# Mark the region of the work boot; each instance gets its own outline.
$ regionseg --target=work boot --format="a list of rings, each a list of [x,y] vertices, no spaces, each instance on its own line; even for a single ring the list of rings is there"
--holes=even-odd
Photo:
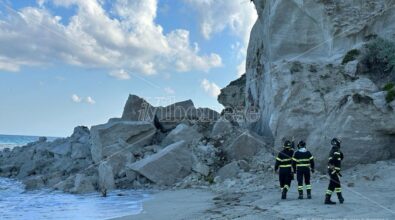
[[[311,189],[307,189],[307,197],[308,199],[312,199],[311,193]]]
[[[301,199],[299,200],[303,199],[303,190],[299,190],[299,195],[298,199]]]
[[[327,193],[325,200],[325,204],[331,205],[335,205],[337,203],[332,201],[331,200],[331,195],[328,195]]]
[[[338,199],[340,204],[343,204],[344,203],[344,199],[341,192],[339,193],[337,193]]]
[[[287,198],[287,189],[284,188],[282,192],[282,196],[281,199],[284,200]]]

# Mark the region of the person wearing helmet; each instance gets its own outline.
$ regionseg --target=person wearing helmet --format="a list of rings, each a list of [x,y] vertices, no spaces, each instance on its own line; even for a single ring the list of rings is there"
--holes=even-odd
[[[311,191],[312,187],[310,181],[310,176],[311,176],[310,172],[314,173],[315,164],[314,163],[314,158],[310,152],[306,148],[306,144],[304,141],[300,141],[298,145],[297,144],[298,149],[294,154],[292,163],[293,167],[293,170],[296,170],[297,178],[298,185],[299,199],[303,199],[303,181],[304,181],[307,193],[307,198],[311,200]]]
[[[275,172],[279,171],[279,180],[282,193],[281,199],[286,199],[288,190],[289,190],[293,177],[292,162],[292,157],[294,153],[294,151],[292,147],[292,142],[288,140],[284,142],[283,150],[280,152],[276,158],[275,168]]]
[[[331,201],[331,196],[333,192],[337,192],[338,199],[341,204],[344,203],[344,199],[342,195],[342,192],[339,175],[341,178],[341,163],[344,158],[343,154],[340,150],[341,141],[336,138],[334,138],[331,142],[332,148],[329,155],[328,164],[328,171],[330,179],[330,182],[326,193],[325,204],[327,204],[331,205],[336,204],[335,202]]]

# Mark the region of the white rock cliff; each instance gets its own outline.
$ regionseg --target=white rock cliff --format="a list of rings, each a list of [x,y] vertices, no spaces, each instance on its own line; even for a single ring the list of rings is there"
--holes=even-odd
[[[366,163],[395,157],[395,112],[387,103],[379,84],[371,77],[374,73],[362,74],[358,73],[358,62],[354,62],[354,68],[341,64],[346,53],[352,49],[362,47],[372,36],[391,40],[395,35],[395,1],[387,0],[275,0],[253,0],[259,16],[252,30],[248,50],[246,72],[246,109],[259,108],[261,117],[258,122],[250,123],[250,127],[256,132],[272,139],[273,146],[280,147],[285,137],[293,137],[305,140],[323,168],[330,146],[330,139],[337,136],[343,140],[343,150],[348,157],[344,166],[349,167],[362,162]]]

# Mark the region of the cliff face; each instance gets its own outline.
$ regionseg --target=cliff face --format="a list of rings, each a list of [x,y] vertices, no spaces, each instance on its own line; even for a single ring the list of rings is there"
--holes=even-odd
[[[341,64],[348,51],[355,48],[361,49],[373,38],[393,39],[395,35],[395,0],[254,0],[259,17],[251,33],[247,58],[245,95],[246,109],[258,106],[260,110],[260,121],[249,124],[253,130],[273,140],[274,146],[281,146],[284,137],[293,137],[306,140],[311,151],[316,154],[317,158],[323,165],[330,147],[330,141],[334,136],[343,140],[343,150],[346,155],[345,166],[353,166],[361,162],[370,162],[395,157],[395,120],[394,103],[386,100],[386,92],[381,90],[384,82],[378,83],[375,68],[366,68],[362,59],[354,58]]]

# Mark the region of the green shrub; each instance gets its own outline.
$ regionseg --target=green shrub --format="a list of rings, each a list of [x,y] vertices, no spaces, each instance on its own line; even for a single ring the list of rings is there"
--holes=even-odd
[[[379,64],[384,65],[384,71],[388,72],[389,71],[395,66],[395,43],[391,41],[384,39],[380,38],[376,38],[376,39],[366,45],[367,52],[366,57],[367,60],[372,64]]]
[[[393,89],[389,91],[388,92],[386,98],[387,103],[390,103],[395,100],[395,90]]]
[[[383,90],[388,91],[388,92],[393,89],[395,88],[395,84],[391,82],[389,83],[388,83],[384,86]]]
[[[360,51],[357,49],[353,49],[349,51],[348,51],[344,58],[343,59],[342,63],[343,65],[354,60],[360,55]]]
[[[212,174],[209,175],[205,177],[205,181],[209,183],[210,184],[214,184],[214,178]]]

